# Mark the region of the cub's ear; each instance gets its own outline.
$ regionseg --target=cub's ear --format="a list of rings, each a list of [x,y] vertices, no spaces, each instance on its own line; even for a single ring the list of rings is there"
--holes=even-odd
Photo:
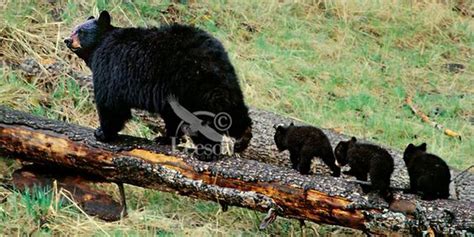
[[[294,123],[292,121],[289,126],[294,126]]]
[[[413,150],[415,147],[411,142],[406,148],[406,150]]]
[[[280,123],[281,124],[274,124],[273,127],[274,129],[278,131],[278,130],[282,130],[284,126],[284,125]]]
[[[422,144],[418,146],[418,150],[419,149],[423,151],[426,151],[427,149],[427,144],[426,143],[422,143]]]
[[[86,19],[88,20],[95,19],[95,17],[94,16],[90,16]]]
[[[357,139],[354,137],[352,137],[350,141],[353,143],[357,142]]]
[[[111,18],[108,12],[109,11],[102,11],[100,14],[98,21],[98,24],[102,26],[110,26],[111,20]]]

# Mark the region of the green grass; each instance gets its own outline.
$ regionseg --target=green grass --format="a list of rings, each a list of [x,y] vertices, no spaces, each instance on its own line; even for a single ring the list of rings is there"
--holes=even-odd
[[[330,128],[402,150],[409,143],[427,142],[429,151],[439,155],[455,168],[462,169],[474,164],[474,142],[474,72],[474,20],[451,10],[454,2],[443,3],[415,1],[323,1],[319,4],[311,1],[296,4],[291,1],[225,1],[213,0],[189,5],[170,5],[169,1],[98,1],[94,2],[80,1],[56,1],[52,4],[33,1],[7,1],[1,12],[0,35],[1,59],[18,63],[30,56],[39,62],[52,61],[63,61],[71,68],[86,74],[90,72],[81,61],[64,47],[61,39],[67,36],[74,25],[106,8],[111,12],[114,24],[120,26],[152,26],[174,21],[196,25],[210,32],[223,42],[238,73],[247,102],[253,106],[297,118],[320,127]],[[7,201],[0,205],[0,217],[0,233],[27,233],[32,230],[20,227],[27,225],[43,234],[132,235],[248,235],[300,235],[298,222],[281,218],[265,232],[256,231],[263,214],[237,208],[223,214],[216,204],[128,186],[131,216],[118,224],[87,219],[76,207],[47,208],[48,222],[46,231],[39,227],[37,214],[33,215],[30,209],[43,210],[47,202],[23,201],[30,197],[18,193],[8,194]],[[4,65],[0,70],[0,103],[39,115],[92,127],[97,126],[97,116],[89,94],[66,75],[47,75],[33,77]],[[462,134],[462,140],[449,137],[414,116],[404,102],[407,95],[413,96],[414,103],[434,121]],[[126,133],[153,138],[152,132],[135,119],[127,125]],[[445,63],[461,63],[467,67],[463,73],[450,73],[443,69]],[[329,231],[326,227],[310,225],[322,234]],[[115,187],[106,188],[116,196]],[[10,166],[2,170],[11,171]],[[54,19],[55,12],[59,19]]]

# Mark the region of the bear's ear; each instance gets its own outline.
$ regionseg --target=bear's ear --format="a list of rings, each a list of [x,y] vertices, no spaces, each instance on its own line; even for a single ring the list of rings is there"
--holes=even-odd
[[[354,137],[352,137],[350,141],[350,142],[355,143],[357,142],[357,139]]]
[[[406,150],[410,151],[408,150],[412,150],[416,147],[411,143],[406,147]]]
[[[102,26],[110,26],[111,20],[111,18],[108,12],[108,11],[103,10],[105,11],[103,11],[101,12],[98,20],[98,24]]]
[[[94,16],[90,16],[86,19],[88,20],[95,19],[95,17]]]
[[[292,121],[289,126],[294,126],[294,123]]]
[[[282,123],[278,124],[274,124],[273,128],[277,131],[280,131],[281,132],[285,130],[285,128],[284,124],[280,124]]]
[[[423,151],[426,151],[427,149],[427,144],[426,143],[422,143],[422,144],[418,146],[418,150],[419,149]]]

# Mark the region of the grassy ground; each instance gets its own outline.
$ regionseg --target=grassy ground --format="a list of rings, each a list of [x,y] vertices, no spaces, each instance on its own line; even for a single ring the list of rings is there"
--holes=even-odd
[[[224,43],[237,70],[247,102],[252,106],[299,118],[317,126],[329,128],[401,149],[411,142],[416,143],[427,142],[429,151],[440,155],[453,167],[464,168],[474,163],[474,60],[474,20],[451,9],[456,3],[431,1],[303,1],[297,4],[292,1],[222,1],[212,0],[196,3],[189,6],[171,5],[166,1],[10,1],[0,6],[2,19],[0,27],[0,58],[5,63],[19,63],[30,57],[45,65],[57,61],[66,63],[71,69],[89,73],[84,64],[63,46],[62,39],[67,36],[74,25],[83,21],[90,15],[97,15],[100,8],[111,11],[114,23],[119,26],[152,26],[174,21],[196,25],[209,31]],[[18,233],[92,235],[243,235],[300,235],[300,228],[297,222],[281,218],[265,232],[257,231],[262,214],[238,208],[222,213],[215,204],[128,186],[127,191],[130,203],[130,217],[118,223],[107,223],[86,217],[74,205],[58,205],[58,194],[36,191],[39,198],[0,189],[0,233],[9,234]],[[0,103],[40,115],[93,127],[97,126],[96,112],[87,92],[65,74],[53,74],[43,73],[39,76],[30,76],[5,64],[0,69]],[[432,119],[461,134],[462,140],[452,138],[422,122],[403,103],[407,95],[413,96],[414,103]],[[127,125],[127,134],[150,137],[154,136],[136,120]],[[462,73],[448,72],[443,65],[448,63],[461,63],[466,67]],[[7,177],[16,164],[5,160],[0,163],[3,176]],[[324,233],[330,231],[329,227],[311,225],[304,231]],[[464,5],[465,9],[473,11],[474,5]],[[117,195],[114,187],[106,188]]]

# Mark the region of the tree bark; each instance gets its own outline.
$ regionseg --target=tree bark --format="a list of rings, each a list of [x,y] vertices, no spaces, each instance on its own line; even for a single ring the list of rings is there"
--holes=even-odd
[[[437,233],[461,234],[466,231],[473,231],[474,227],[473,221],[474,205],[470,200],[449,200],[423,201],[414,195],[396,193],[396,199],[409,200],[414,205],[406,210],[398,207],[389,209],[387,203],[374,195],[362,195],[359,186],[342,178],[336,178],[319,173],[304,176],[281,165],[280,160],[289,160],[284,155],[275,153],[267,134],[272,130],[260,134],[265,127],[260,125],[286,119],[269,113],[253,110],[253,114],[256,128],[252,144],[241,158],[234,156],[214,162],[202,162],[183,152],[173,150],[168,146],[157,145],[149,140],[122,135],[116,143],[102,143],[95,140],[92,129],[37,117],[0,106],[0,155],[15,158],[34,163],[68,169],[109,182],[121,182],[216,202],[228,205],[238,206],[265,212],[272,208],[280,216],[349,227],[377,234],[388,234],[392,232],[415,233],[428,230]]]
[[[272,128],[274,124],[281,123],[288,123],[293,122],[298,125],[303,123],[296,120],[283,117],[271,112],[251,108],[250,112],[253,122],[253,137],[249,148],[240,156],[245,159],[256,160],[278,166],[291,168],[291,166],[288,152],[279,153],[274,145],[273,138],[274,131]],[[54,76],[66,75],[72,78],[93,96],[92,76],[76,71],[59,62],[55,62],[52,64],[44,65],[50,74]],[[458,199],[474,202],[474,173],[465,172],[452,182],[451,189],[451,196]],[[399,188],[407,188],[409,179],[407,171],[400,152],[385,146],[394,159],[395,168],[391,178],[391,186]],[[152,131],[164,133],[164,122],[156,115],[150,114],[146,111],[132,110],[134,117],[139,117]],[[12,68],[18,68],[28,75],[37,76],[41,75],[40,65],[34,59],[27,59],[19,65],[6,63]],[[349,139],[349,136],[344,135],[328,129],[323,129],[334,148],[339,141]],[[312,170],[313,174],[327,175],[331,172],[323,165],[313,165]],[[456,176],[461,172],[451,169],[452,177]],[[322,163],[316,159],[314,163]],[[363,141],[362,138],[357,140]]]

